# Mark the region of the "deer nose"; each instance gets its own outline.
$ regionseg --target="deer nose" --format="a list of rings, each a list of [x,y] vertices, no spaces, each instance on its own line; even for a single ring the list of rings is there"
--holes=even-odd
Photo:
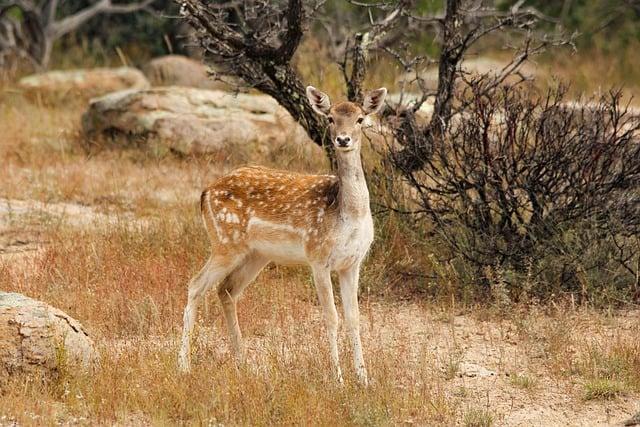
[[[337,136],[336,138],[336,142],[339,147],[346,147],[350,144],[351,140],[352,139],[348,136],[343,135],[341,136]]]

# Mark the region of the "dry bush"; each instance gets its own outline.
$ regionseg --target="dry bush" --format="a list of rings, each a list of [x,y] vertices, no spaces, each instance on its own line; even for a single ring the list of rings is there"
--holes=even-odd
[[[483,79],[474,80],[457,98],[458,112],[450,126],[442,130],[443,138],[430,139],[432,144],[414,155],[420,157],[421,168],[408,167],[404,159],[394,155],[393,164],[401,170],[422,226],[433,231],[433,235],[446,249],[460,276],[472,282],[506,282],[512,297],[518,298],[524,279],[536,281],[534,295],[543,298],[566,292],[590,299],[612,303],[618,298],[628,301],[638,289],[637,268],[640,201],[640,120],[621,105],[619,92],[612,92],[592,102],[570,103],[565,101],[566,88],[560,87],[541,94],[532,89],[507,86],[488,90]],[[486,267],[502,270],[500,281],[493,280]]]
[[[640,344],[635,340],[623,339],[619,337],[606,345],[596,342],[588,344],[581,360],[578,365],[578,369],[582,376],[586,378],[585,387],[585,399],[611,398],[621,394],[640,390],[640,372],[637,368],[640,364]]]

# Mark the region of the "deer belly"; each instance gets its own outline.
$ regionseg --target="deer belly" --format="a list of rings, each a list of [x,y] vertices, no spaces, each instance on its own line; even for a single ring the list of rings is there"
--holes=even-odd
[[[279,264],[298,264],[307,262],[303,239],[303,231],[286,224],[280,224],[254,218],[248,222],[248,246],[255,251],[267,258]]]

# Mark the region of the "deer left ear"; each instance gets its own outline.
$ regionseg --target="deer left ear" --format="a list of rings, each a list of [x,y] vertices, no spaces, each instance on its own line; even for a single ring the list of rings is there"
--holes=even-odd
[[[364,98],[363,105],[363,109],[366,115],[378,113],[384,105],[384,101],[387,94],[387,88],[378,88],[380,89],[373,90],[367,93]]]
[[[312,86],[307,86],[306,91],[307,97],[310,104],[315,112],[323,116],[327,116],[330,111],[331,105],[329,97],[324,93]]]

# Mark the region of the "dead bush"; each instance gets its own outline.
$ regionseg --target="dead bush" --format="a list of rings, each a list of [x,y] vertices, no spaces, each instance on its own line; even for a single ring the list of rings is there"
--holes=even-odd
[[[523,274],[534,277],[537,284],[533,292],[544,298],[564,291],[587,297],[594,291],[608,300],[629,297],[638,292],[638,237],[640,229],[640,119],[622,104],[620,92],[614,91],[588,102],[566,102],[566,88],[560,87],[541,94],[531,87],[505,86],[487,89],[483,78],[469,82],[467,88],[457,95],[458,111],[447,127],[438,132],[443,137],[427,139],[429,145],[418,152],[420,168],[406,167],[407,147],[402,148],[402,158],[393,155],[392,162],[400,171],[409,189],[408,198],[418,207],[412,211],[447,249],[447,256],[474,272],[471,278],[474,282],[487,282],[486,267],[500,267],[511,290],[518,290]]]

